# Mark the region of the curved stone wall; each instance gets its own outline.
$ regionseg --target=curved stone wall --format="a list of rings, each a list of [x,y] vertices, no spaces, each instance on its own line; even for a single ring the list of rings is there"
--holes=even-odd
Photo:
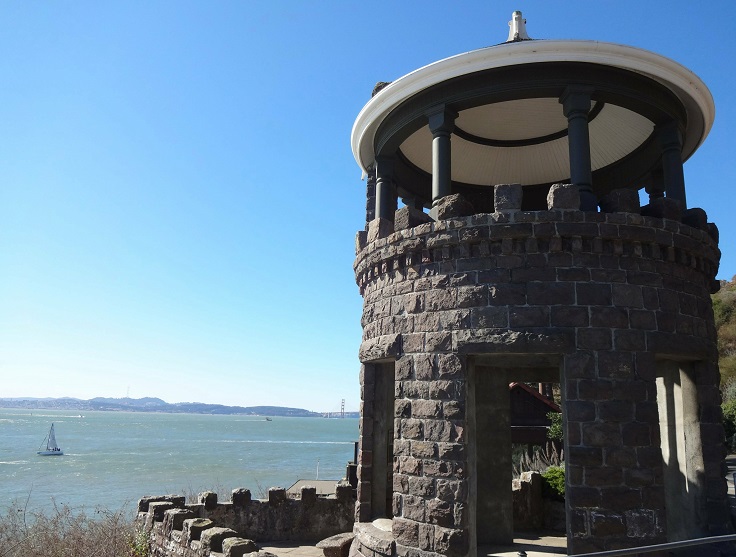
[[[361,384],[362,408],[357,522],[366,524],[377,517],[375,494],[377,474],[390,476],[391,507],[382,514],[392,515],[393,553],[404,554],[411,549],[446,555],[467,555],[472,544],[481,543],[488,514],[480,497],[497,497],[483,475],[482,419],[481,384],[499,370],[520,369],[532,379],[537,368],[558,372],[564,396],[568,547],[571,553],[640,545],[729,529],[726,488],[721,468],[724,451],[715,332],[710,298],[720,257],[715,226],[707,222],[702,210],[690,210],[688,223],[629,212],[598,213],[556,209],[530,212],[510,210],[425,223],[394,232],[392,223],[375,219],[357,241],[356,278],[364,299]],[[677,458],[675,437],[662,441],[677,412],[663,400],[675,382],[683,392],[692,384],[684,404],[691,428],[703,441]],[[393,362],[393,430],[376,432],[377,377]],[[682,481],[689,485],[683,516],[666,515],[672,484]],[[373,450],[381,435],[386,436],[394,469],[376,465]],[[370,535],[361,540],[359,524],[356,552],[368,553]]]

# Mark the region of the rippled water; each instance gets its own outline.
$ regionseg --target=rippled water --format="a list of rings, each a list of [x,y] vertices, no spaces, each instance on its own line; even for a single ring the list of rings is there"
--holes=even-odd
[[[113,412],[85,412],[82,417],[66,411],[32,411],[0,409],[0,489],[5,505],[13,503],[33,509],[45,508],[54,503],[90,509],[104,507],[113,510],[133,507],[141,496],[170,493],[185,494],[214,490],[223,498],[228,498],[231,490],[238,487],[250,488],[255,496],[272,486],[288,487],[301,479],[338,479],[344,476],[346,463],[352,459],[358,428],[358,419],[289,418],[274,417],[272,422],[261,417]],[[65,455],[43,457],[35,454],[53,421],[57,440]]]

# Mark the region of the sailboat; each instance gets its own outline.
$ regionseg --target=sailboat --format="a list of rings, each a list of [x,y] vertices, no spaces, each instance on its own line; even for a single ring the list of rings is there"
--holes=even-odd
[[[60,447],[57,444],[55,437],[54,424],[52,423],[48,434],[45,439],[46,448],[42,450],[43,442],[37,453],[38,455],[45,456],[55,456],[64,454]]]

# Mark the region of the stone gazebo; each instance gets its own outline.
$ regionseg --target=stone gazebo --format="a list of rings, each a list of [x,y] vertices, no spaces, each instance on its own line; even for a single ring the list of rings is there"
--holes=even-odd
[[[529,40],[520,12],[514,13],[508,42],[431,63],[389,84],[380,83],[356,120],[352,134],[352,150],[367,179],[367,229],[358,233],[355,273],[364,300],[361,383],[362,402],[356,535],[351,555],[475,555],[480,545],[512,542],[514,528],[511,507],[511,445],[508,384],[514,381],[561,383],[565,438],[567,538],[570,553],[643,545],[729,532],[715,330],[709,294],[717,289],[718,233],[702,209],[687,208],[682,164],[705,139],[714,120],[714,104],[708,89],[695,74],[665,57],[633,47],[589,41]],[[649,199],[641,207],[639,189]]]

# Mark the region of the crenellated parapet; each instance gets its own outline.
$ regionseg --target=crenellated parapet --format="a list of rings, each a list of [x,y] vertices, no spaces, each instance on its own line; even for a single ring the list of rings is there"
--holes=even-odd
[[[197,503],[187,504],[184,497],[172,495],[142,498],[138,504],[138,523],[150,535],[153,557],[206,557],[215,552],[227,557],[237,557],[258,551],[257,543],[264,541],[317,541],[352,530],[355,499],[353,488],[348,484],[338,483],[334,495],[325,496],[317,495],[315,487],[304,486],[298,496],[289,495],[284,488],[270,488],[266,500],[253,499],[249,490],[241,488],[233,490],[230,501],[220,503],[216,493],[206,492],[199,494]]]

